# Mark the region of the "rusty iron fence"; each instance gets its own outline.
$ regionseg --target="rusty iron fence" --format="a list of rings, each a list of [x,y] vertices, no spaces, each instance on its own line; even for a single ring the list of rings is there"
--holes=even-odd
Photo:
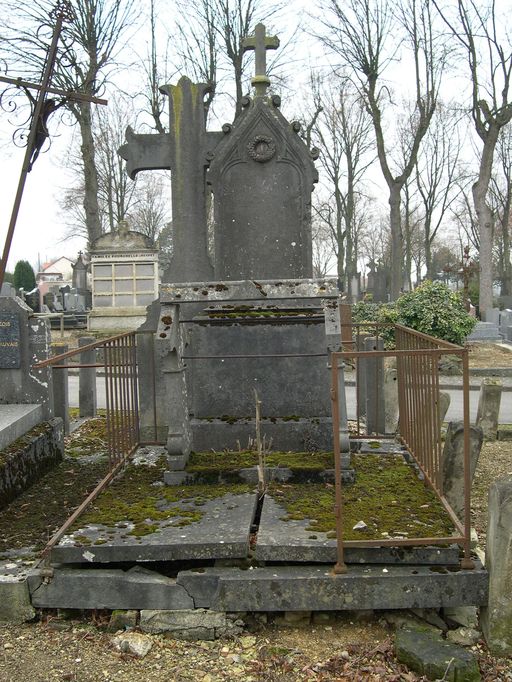
[[[458,543],[464,550],[461,568],[474,568],[470,553],[470,490],[471,486],[469,440],[470,431],[468,349],[410,329],[400,325],[367,323],[353,324],[345,321],[342,336],[342,351],[331,354],[331,388],[334,450],[336,473],[335,508],[338,557],[334,572],[345,573],[344,552],[345,547],[405,546]],[[357,420],[350,434],[359,437],[397,438],[404,446],[422,474],[425,483],[434,491],[454,525],[455,534],[447,537],[397,538],[373,540],[343,540],[343,487],[341,482],[340,415],[345,411],[340,403],[346,397],[340,394],[340,370],[347,364],[354,368],[356,381]],[[462,361],[462,374],[464,442],[464,502],[463,519],[460,520],[444,495],[443,484],[442,440],[440,406],[439,362],[443,355],[459,356]],[[360,399],[361,364],[391,357],[396,364],[398,391],[398,427],[395,433],[368,432]],[[374,400],[378,403],[373,409],[378,416],[381,388],[375,379]],[[387,343],[394,337],[394,349],[387,351],[379,341],[385,339]],[[351,327],[352,347],[348,340],[347,327]],[[367,341],[366,350],[361,350]]]
[[[139,445],[139,408],[136,349],[136,332],[129,332],[61,353],[34,365],[35,370],[50,366],[54,372],[69,369],[102,369],[104,374],[106,399],[107,445],[110,471],[117,468]],[[73,358],[91,350],[96,351],[103,361],[92,363],[70,362]]]

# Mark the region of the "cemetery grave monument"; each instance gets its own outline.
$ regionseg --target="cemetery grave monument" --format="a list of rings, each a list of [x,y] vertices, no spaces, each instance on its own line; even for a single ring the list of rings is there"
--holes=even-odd
[[[279,96],[269,94],[265,51],[279,45],[260,23],[245,48],[256,51],[253,97],[243,97],[241,113],[218,131],[206,131],[203,100],[207,87],[184,78],[161,89],[169,97],[170,129],[166,134],[137,134],[129,127],[121,154],[132,178],[141,170],[171,169],[174,254],[137,341],[142,442],[161,443],[140,448],[120,478],[104,491],[49,552],[51,575],[31,577],[32,604],[41,607],[142,609],[141,625],[155,616],[149,609],[176,611],[206,608],[209,612],[331,610],[454,606],[486,603],[487,574],[461,565],[452,519],[404,456],[405,447],[393,441],[357,443],[358,451],[351,453],[343,398],[339,414],[341,478],[346,485],[347,575],[333,575],[333,563],[337,560],[330,369],[331,352],[342,348],[337,280],[311,278],[311,194],[318,175],[313,164],[318,152],[307,148],[299,134],[300,126],[282,116]],[[258,429],[265,438],[262,488],[253,440]],[[422,538],[417,545],[395,547],[394,539],[407,542],[407,536]],[[261,421],[255,418],[255,399],[261,401]],[[441,546],[433,546],[431,535],[445,539]],[[343,395],[343,371],[340,367],[338,391]],[[213,222],[208,221],[208,206],[213,205]],[[120,249],[128,236],[118,234]]]

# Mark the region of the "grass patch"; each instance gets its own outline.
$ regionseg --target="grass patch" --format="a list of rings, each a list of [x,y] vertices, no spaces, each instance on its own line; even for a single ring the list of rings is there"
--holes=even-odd
[[[356,471],[356,483],[343,488],[343,514],[344,536],[346,540],[380,539],[399,536],[414,538],[431,537],[444,537],[452,535],[455,531],[450,519],[433,492],[420,481],[411,467],[406,464],[401,456],[353,455],[353,464]],[[286,512],[283,521],[308,520],[307,531],[327,533],[328,537],[335,537],[334,488],[333,484],[300,484],[288,485],[272,483],[268,491]],[[364,530],[353,530],[354,525],[362,520],[368,525]]]

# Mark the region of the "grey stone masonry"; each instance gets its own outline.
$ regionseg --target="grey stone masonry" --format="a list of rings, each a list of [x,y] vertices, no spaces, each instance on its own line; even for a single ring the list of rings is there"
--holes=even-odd
[[[29,577],[29,583],[33,605],[39,608],[110,609],[182,609],[193,608],[193,601],[184,588],[176,584],[176,580],[141,567],[135,567],[125,572],[119,569],[77,569],[55,568],[52,580],[42,580],[37,570]]]
[[[450,422],[447,429],[442,457],[443,488],[446,498],[459,518],[463,521],[464,501],[464,422]],[[470,476],[472,482],[483,442],[483,433],[480,427],[471,426],[469,435],[470,443]]]
[[[17,360],[14,364],[0,362],[0,383],[2,387],[0,394],[0,404],[42,404],[42,419],[49,419],[53,414],[51,372],[48,368],[36,370],[32,367],[35,363],[48,359],[50,336],[48,321],[31,317],[32,311],[20,298],[0,297],[0,315],[5,323],[12,322],[19,332],[10,339],[6,333],[5,325],[2,343],[9,344],[0,348],[0,360],[3,350],[7,351],[11,359],[15,353]]]
[[[365,371],[366,389],[366,409],[367,431],[368,435],[373,434],[381,434],[385,433],[385,415],[384,392],[384,363],[382,357],[372,358],[365,358],[366,367]],[[384,350],[383,340],[370,337],[365,339],[364,351],[368,352],[374,350]]]
[[[489,648],[498,655],[512,655],[512,546],[511,542],[512,530],[512,476],[497,481],[490,487],[488,509],[489,516],[486,551],[486,567],[489,572],[489,595],[488,606],[482,610],[481,619],[484,634]]]
[[[62,419],[65,434],[69,434],[69,407],[68,384],[68,368],[59,369],[57,364],[65,364],[65,361],[60,361],[52,366],[54,414]],[[52,346],[53,355],[60,355],[68,352],[68,345],[60,343]]]
[[[485,440],[496,440],[498,428],[502,389],[502,384],[501,380],[492,378],[483,378],[481,386],[476,420],[476,424],[482,428]]]
[[[205,568],[204,572],[184,571],[178,575],[178,584],[184,584],[195,600],[201,594],[201,603],[214,610],[225,611],[284,611],[376,609],[414,608],[438,608],[444,606],[466,605],[470,604],[483,605],[487,600],[487,573],[478,566],[475,570],[445,571],[432,570],[430,566],[371,565],[351,566],[345,575],[334,575],[332,565],[316,565],[255,567],[250,571],[237,568]]]
[[[231,128],[226,125],[224,139],[218,144],[206,180],[212,187],[214,197],[215,223],[215,275],[217,279],[236,280],[245,278],[266,280],[278,277],[308,278],[312,276],[311,193],[318,176],[310,153],[303,141],[278,109],[279,98],[257,97],[249,101]]]
[[[97,403],[96,396],[96,370],[94,367],[86,368],[84,367],[79,369],[79,417],[94,417],[96,414]],[[96,361],[96,353],[95,349],[90,349],[81,353],[80,358],[80,364],[94,364]],[[93,343],[96,341],[95,337],[80,337],[78,341],[79,348]]]

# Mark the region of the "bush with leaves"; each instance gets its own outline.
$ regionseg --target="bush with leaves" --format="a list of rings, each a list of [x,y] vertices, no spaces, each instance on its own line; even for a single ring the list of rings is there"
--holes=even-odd
[[[477,320],[466,312],[461,295],[453,292],[441,281],[425,281],[416,289],[401,296],[395,303],[385,304],[380,304],[361,302],[353,305],[353,322],[391,322],[400,324],[432,336],[457,344],[463,344],[467,335],[471,333]],[[392,347],[391,340],[393,335],[390,331],[383,334],[386,348]]]

